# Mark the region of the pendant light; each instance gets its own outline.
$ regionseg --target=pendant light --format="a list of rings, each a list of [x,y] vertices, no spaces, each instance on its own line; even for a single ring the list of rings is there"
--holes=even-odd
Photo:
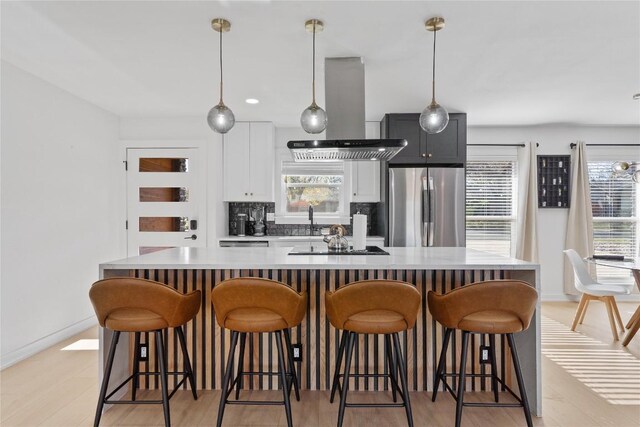
[[[432,101],[423,111],[420,116],[419,121],[421,128],[429,134],[436,134],[442,132],[446,127],[449,121],[449,115],[446,109],[438,104],[435,99],[435,79],[436,57],[436,32],[444,28],[445,22],[442,17],[433,17],[425,22],[426,31],[432,31],[434,36],[433,41],[432,72]]]
[[[322,21],[315,19],[310,19],[305,22],[305,27],[313,36],[313,48],[312,71],[312,104],[303,111],[300,120],[301,126],[307,133],[314,134],[318,134],[325,130],[327,123],[327,116],[325,111],[316,104],[315,95],[315,41],[316,33],[322,31],[324,25]]]
[[[640,183],[640,162],[618,161],[612,164],[612,171],[615,176],[620,176],[631,175],[632,180],[637,183]]]
[[[234,113],[223,103],[223,65],[222,54],[223,50],[222,37],[223,32],[229,32],[231,24],[228,20],[221,18],[216,18],[211,21],[212,29],[219,33],[219,53],[220,75],[220,98],[219,103],[210,110],[207,117],[208,123],[211,129],[218,133],[224,134],[233,128],[235,121]]]

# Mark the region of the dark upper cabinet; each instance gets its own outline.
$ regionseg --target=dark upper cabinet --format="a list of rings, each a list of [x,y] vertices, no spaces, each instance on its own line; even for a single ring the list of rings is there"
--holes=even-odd
[[[385,138],[402,138],[408,140],[408,145],[403,149],[393,158],[389,162],[390,165],[413,164],[425,163],[423,156],[426,144],[426,135],[418,125],[419,114],[387,114],[383,119],[381,127],[381,135]]]
[[[389,165],[404,166],[446,166],[463,165],[466,161],[466,113],[451,113],[448,125],[440,134],[428,134],[422,130],[419,124],[419,114],[386,114],[381,123],[381,135],[385,138],[405,138],[409,145],[389,161]]]

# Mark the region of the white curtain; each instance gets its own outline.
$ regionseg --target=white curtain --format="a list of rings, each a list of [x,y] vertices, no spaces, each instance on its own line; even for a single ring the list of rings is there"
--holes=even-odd
[[[571,196],[565,245],[565,249],[574,249],[580,256],[585,257],[592,255],[593,251],[593,219],[588,171],[586,155],[586,144],[583,142],[578,142],[572,156]],[[574,274],[571,265],[564,256],[564,290],[566,294],[578,295],[574,285]],[[593,268],[589,265],[590,270]]]
[[[518,156],[518,167],[519,171],[518,176],[518,204],[517,227],[516,258],[532,262],[538,262],[537,212],[538,212],[536,151],[537,153],[536,143],[528,142],[523,148],[519,149]]]

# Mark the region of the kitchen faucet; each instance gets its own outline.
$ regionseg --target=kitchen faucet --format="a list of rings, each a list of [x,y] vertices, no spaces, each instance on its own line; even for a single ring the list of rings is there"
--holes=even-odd
[[[314,214],[314,210],[312,205],[309,205],[308,212],[309,212],[310,228],[310,236],[313,236],[314,226],[313,216]]]

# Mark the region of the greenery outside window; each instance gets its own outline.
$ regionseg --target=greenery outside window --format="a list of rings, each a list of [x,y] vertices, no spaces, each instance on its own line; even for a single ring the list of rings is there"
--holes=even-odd
[[[348,176],[344,162],[297,163],[292,161],[283,160],[280,167],[281,172],[279,181],[280,193],[276,211],[277,215],[276,221],[280,223],[308,223],[308,212],[309,206],[313,206],[315,222],[320,224],[343,223],[349,223],[348,203],[346,199],[348,184]]]

